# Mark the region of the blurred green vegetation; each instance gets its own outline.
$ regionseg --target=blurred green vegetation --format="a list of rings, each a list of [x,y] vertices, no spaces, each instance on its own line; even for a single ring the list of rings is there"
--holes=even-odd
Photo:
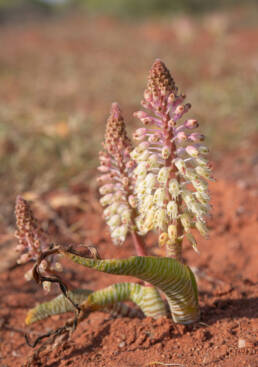
[[[38,9],[42,9],[47,8],[55,10],[58,9],[72,9],[77,8],[84,9],[88,12],[99,14],[110,14],[120,16],[140,17],[151,16],[170,15],[176,12],[195,14],[217,10],[225,9],[237,5],[243,5],[243,0],[176,0],[0,0],[0,9],[14,8],[18,7],[20,8],[23,6],[27,8],[30,6],[34,7],[38,5]],[[251,4],[255,4],[257,0],[246,0],[244,5]]]
[[[217,9],[226,8],[229,6],[236,5],[243,2],[240,0],[218,0],[214,1],[200,0],[133,0],[108,0],[110,1],[102,0],[71,0],[75,4],[81,3],[87,10],[109,14],[124,15],[135,16],[137,17],[155,15],[168,15],[173,12],[196,13]],[[252,0],[246,0],[251,3],[255,1]]]

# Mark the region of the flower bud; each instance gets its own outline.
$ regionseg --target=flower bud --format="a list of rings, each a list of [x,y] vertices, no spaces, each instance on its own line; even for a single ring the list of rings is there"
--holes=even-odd
[[[198,127],[199,125],[197,120],[193,119],[188,119],[190,120],[186,120],[184,123],[184,127],[188,129],[193,129]]]
[[[159,166],[158,162],[158,158],[157,154],[154,153],[152,154],[148,157],[148,161],[147,161],[149,165],[150,168],[154,168]]]
[[[139,162],[143,162],[147,161],[148,158],[150,153],[148,152],[150,151],[146,150],[142,152],[138,157],[137,161]]]
[[[169,201],[167,205],[167,213],[169,217],[173,220],[173,219],[177,219],[178,213],[178,207],[176,202],[174,201]]]
[[[159,237],[159,246],[162,247],[165,245],[168,239],[168,233],[164,232],[162,232]]]
[[[203,237],[207,237],[208,233],[208,229],[204,223],[200,221],[196,221],[195,224],[196,229],[198,230]]]
[[[132,208],[136,208],[137,206],[137,200],[134,195],[131,195],[128,197],[128,201],[129,203]]]
[[[113,200],[113,194],[108,194],[104,196],[100,199],[100,203],[102,206],[106,206],[111,204]]]
[[[157,181],[156,179],[156,175],[155,175],[152,173],[148,173],[145,179],[146,184],[147,188],[152,189],[155,187]]]
[[[171,194],[174,199],[179,195],[179,190],[180,190],[178,181],[175,179],[171,179],[169,182],[168,190],[170,194]]]
[[[109,183],[111,184],[106,184],[103,186],[99,188],[99,191],[101,195],[104,195],[109,193],[112,192],[114,187],[113,184]]]
[[[42,260],[39,266],[40,271],[46,271],[48,267],[48,262],[46,260]]]
[[[183,159],[177,158],[176,158],[174,162],[174,164],[177,168],[180,173],[185,174],[186,169],[186,165]]]
[[[159,142],[162,136],[160,132],[155,132],[154,134],[150,135],[148,141],[153,144],[154,143],[155,143]]]
[[[170,95],[168,97],[168,104],[172,104],[175,100],[176,97],[174,93],[170,93]]]
[[[205,136],[202,134],[196,132],[191,134],[188,137],[189,140],[193,142],[197,142],[205,140]]]
[[[208,166],[208,162],[205,158],[201,157],[197,157],[195,161],[197,162],[195,163],[203,167],[207,167]]]
[[[129,224],[131,219],[131,214],[130,210],[126,210],[122,212],[121,219],[122,224]]]
[[[168,167],[163,167],[159,170],[157,179],[159,183],[163,184],[167,184],[166,183],[169,177],[170,172],[170,168]]]
[[[142,119],[148,117],[148,114],[144,111],[138,111],[134,113],[133,112],[133,116],[141,120]]]
[[[165,189],[161,188],[159,188],[155,191],[154,195],[154,199],[153,197],[154,202],[158,207],[162,207],[165,199],[166,197],[166,193]]]
[[[170,147],[166,145],[166,146],[163,147],[162,150],[161,154],[163,159],[166,159],[164,160],[168,159],[171,153],[171,149]]]
[[[148,149],[150,144],[146,141],[145,142],[141,142],[136,148],[137,152],[141,154],[142,153],[146,150]]]
[[[23,253],[17,261],[18,264],[24,264],[30,260],[31,258],[30,254],[29,253],[25,253],[24,255]]]
[[[154,220],[155,226],[161,230],[165,230],[164,229],[166,225],[166,210],[162,208],[161,208],[157,210],[154,215]]]
[[[198,156],[199,155],[199,151],[198,150],[195,146],[190,145],[186,147],[185,150],[188,154],[190,156],[194,158]]]
[[[33,270],[31,269],[29,269],[25,274],[24,276],[26,280],[27,281],[31,281],[33,278]]]
[[[97,182],[100,184],[106,183],[107,182],[111,180],[111,178],[110,174],[104,174],[97,178]]]
[[[171,118],[168,122],[168,125],[170,128],[174,128],[176,126],[176,122],[172,119]]]
[[[120,225],[121,224],[120,217],[117,213],[116,215],[113,215],[109,220],[107,223],[110,227],[116,227]]]
[[[181,115],[184,111],[184,106],[182,105],[180,105],[176,107],[175,114],[177,115]]]
[[[140,179],[144,179],[146,177],[147,173],[147,167],[146,162],[140,162],[134,171],[134,172],[137,176]]]
[[[133,137],[136,140],[143,140],[145,137],[147,131],[146,128],[140,128],[138,129],[134,132]]]
[[[45,292],[48,293],[50,292],[51,288],[51,282],[47,281],[43,281],[42,285]]]
[[[181,142],[185,142],[187,140],[187,136],[184,131],[179,131],[175,136],[175,137],[177,140],[177,141],[181,143]]]
[[[189,232],[191,225],[191,220],[189,214],[185,213],[183,213],[180,217],[181,222],[184,228],[185,232]]]
[[[210,177],[210,171],[209,169],[205,167],[197,166],[195,169],[198,175],[205,178],[205,179],[209,179]]]
[[[55,267],[56,271],[61,272],[63,271],[63,267],[61,263],[60,262],[56,262],[55,265]]]
[[[199,152],[202,154],[208,154],[209,153],[209,149],[205,146],[204,145],[200,145],[199,148]]]
[[[197,247],[197,243],[194,237],[191,233],[188,233],[186,234],[187,238],[192,245],[193,248],[195,252],[199,253],[199,251]]]
[[[101,173],[105,173],[109,172],[110,168],[106,166],[102,165],[98,167],[98,169]]]
[[[168,235],[169,239],[173,242],[171,243],[175,243],[175,242],[177,238],[177,226],[172,224],[168,226]]]

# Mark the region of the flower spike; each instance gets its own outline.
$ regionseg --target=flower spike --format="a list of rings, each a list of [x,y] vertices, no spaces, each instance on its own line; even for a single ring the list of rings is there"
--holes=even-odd
[[[117,245],[122,244],[125,240],[128,232],[133,226],[132,221],[134,202],[134,198],[132,194],[132,182],[131,184],[132,171],[135,166],[133,160],[129,157],[132,150],[132,144],[126,133],[125,123],[118,104],[113,102],[111,109],[111,113],[107,121],[104,146],[105,150],[99,153],[100,164],[99,171],[105,173],[97,179],[101,186],[99,190],[101,197],[100,201],[101,205],[105,207],[104,212],[104,216],[110,229],[112,240]]]
[[[163,62],[158,59],[154,63],[150,71],[142,105],[150,112],[139,111],[134,114],[146,127],[137,130],[134,136],[140,142],[131,153],[131,157],[136,161],[137,165],[134,170],[135,182],[135,192],[137,197],[139,214],[137,221],[140,234],[145,234],[151,230],[159,230],[160,246],[166,245],[168,255],[181,260],[182,249],[181,245],[185,234],[196,250],[196,242],[193,236],[188,234],[192,228],[196,228],[202,235],[207,235],[207,228],[205,223],[209,210],[209,195],[206,181],[212,179],[210,167],[205,157],[208,151],[207,147],[201,144],[204,139],[204,135],[192,131],[199,126],[197,120],[190,119],[180,122],[184,114],[188,112],[191,107],[189,103],[184,104],[185,94],[178,94],[178,89],[169,71]]]
[[[118,104],[114,102],[111,107],[111,112],[107,122],[104,146],[105,151],[100,152],[99,156],[101,165],[99,167],[99,171],[104,173],[97,179],[101,186],[99,190],[101,197],[100,201],[101,205],[105,207],[104,212],[104,217],[109,226],[113,242],[117,245],[123,244],[129,232],[131,233],[136,252],[138,256],[146,256],[145,244],[143,240],[136,232],[137,227],[136,218],[138,214],[137,209],[137,201],[134,192],[134,183],[133,170],[135,167],[135,162],[130,156],[133,149],[132,143],[128,137],[126,131],[125,123]]]
[[[15,209],[17,229],[15,235],[18,240],[18,244],[16,247],[16,251],[20,253],[20,258],[16,261],[20,264],[28,263],[31,259],[35,262],[39,260],[43,252],[50,249],[50,244],[47,235],[40,227],[32,212],[29,202],[24,199],[20,196],[17,196]],[[58,271],[62,271],[62,266],[57,260],[57,256],[53,255],[41,261],[40,266],[40,272],[44,275]],[[33,277],[33,266],[25,275],[26,280],[31,280]],[[50,291],[50,282],[43,282],[43,287],[46,291]]]

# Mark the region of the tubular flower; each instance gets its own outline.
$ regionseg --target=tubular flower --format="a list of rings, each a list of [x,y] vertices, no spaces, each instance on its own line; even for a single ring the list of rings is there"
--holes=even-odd
[[[132,172],[135,165],[130,155],[133,148],[131,142],[126,133],[125,123],[118,104],[113,102],[111,112],[107,122],[104,146],[105,151],[100,152],[99,156],[100,162],[99,171],[103,174],[97,179],[101,186],[99,190],[101,197],[100,202],[104,208],[104,217],[110,229],[112,240],[117,245],[122,244],[125,240],[128,232],[132,226],[132,217],[136,202],[134,195],[132,193]]]
[[[22,264],[26,263],[31,260],[37,261],[43,252],[49,249],[50,244],[49,243],[47,234],[40,228],[35,218],[28,202],[19,195],[16,200],[16,205],[15,209],[17,229],[15,235],[18,240],[18,244],[16,247],[16,251],[20,253],[20,257],[17,261],[18,264]],[[62,267],[60,263],[55,260],[57,260],[57,256],[50,255],[47,259],[42,260],[40,264],[40,270],[43,275],[57,271],[61,271]],[[25,277],[27,280],[31,280],[33,276],[31,268],[30,270],[26,272]],[[43,287],[47,292],[50,288],[50,282],[43,282]]]
[[[191,106],[188,102],[184,105],[185,95],[179,93],[174,81],[164,63],[160,60],[156,60],[150,71],[142,105],[150,112],[139,111],[134,114],[145,126],[137,130],[133,137],[140,142],[131,153],[131,158],[136,161],[136,168],[134,169],[135,189],[139,214],[137,221],[140,234],[145,234],[150,230],[155,229],[160,232],[160,245],[166,244],[168,255],[181,259],[181,243],[185,235],[196,250],[196,242],[193,235],[188,232],[195,227],[202,235],[207,235],[207,229],[205,222],[209,209],[209,195],[207,187],[207,180],[212,179],[210,166],[205,156],[208,152],[207,147],[200,143],[204,140],[204,136],[198,132],[192,132],[199,126],[197,120],[191,119],[182,120],[183,116],[187,113]]]

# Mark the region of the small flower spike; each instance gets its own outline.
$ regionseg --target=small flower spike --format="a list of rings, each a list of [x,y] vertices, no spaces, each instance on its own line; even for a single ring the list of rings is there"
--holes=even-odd
[[[17,261],[18,264],[24,264],[32,260],[37,261],[43,252],[49,249],[50,245],[47,234],[40,228],[35,218],[28,202],[19,195],[16,200],[16,205],[15,209],[17,229],[15,235],[18,240],[18,244],[16,247],[16,251],[20,253],[20,257]],[[52,255],[46,259],[42,260],[39,267],[42,274],[44,275],[62,270],[62,267],[60,263],[56,261],[57,257]],[[33,277],[32,268],[25,273],[25,278],[30,281]],[[43,287],[46,291],[50,290],[50,282],[43,282]]]
[[[202,235],[206,236],[208,232],[205,222],[209,209],[209,197],[207,180],[212,179],[210,166],[206,158],[208,150],[202,143],[204,136],[198,132],[193,131],[199,126],[197,120],[191,119],[182,120],[183,116],[189,111],[191,105],[184,102],[186,96],[179,93],[174,81],[164,63],[158,59],[153,65],[150,72],[142,106],[150,112],[138,111],[134,115],[143,123],[144,127],[137,129],[134,135],[135,140],[139,141],[138,145],[131,153],[131,157],[138,164],[134,170],[135,182],[135,188],[138,210],[140,214],[137,218],[137,223],[140,234],[145,234],[149,231],[154,229],[159,231],[159,242],[161,246],[166,245],[168,255],[181,261],[182,243],[183,237],[186,236],[196,250],[196,242],[190,230],[195,227]]]
[[[115,245],[123,244],[129,231],[133,228],[133,214],[136,203],[134,196],[132,194],[133,189],[132,184],[132,172],[135,164],[130,157],[130,153],[133,149],[132,144],[126,133],[125,123],[118,104],[113,102],[111,112],[107,122],[104,146],[105,151],[100,152],[99,157],[101,164],[98,169],[103,174],[97,179],[101,186],[99,190],[101,197],[100,202],[104,208],[104,217],[110,229],[112,239]]]

